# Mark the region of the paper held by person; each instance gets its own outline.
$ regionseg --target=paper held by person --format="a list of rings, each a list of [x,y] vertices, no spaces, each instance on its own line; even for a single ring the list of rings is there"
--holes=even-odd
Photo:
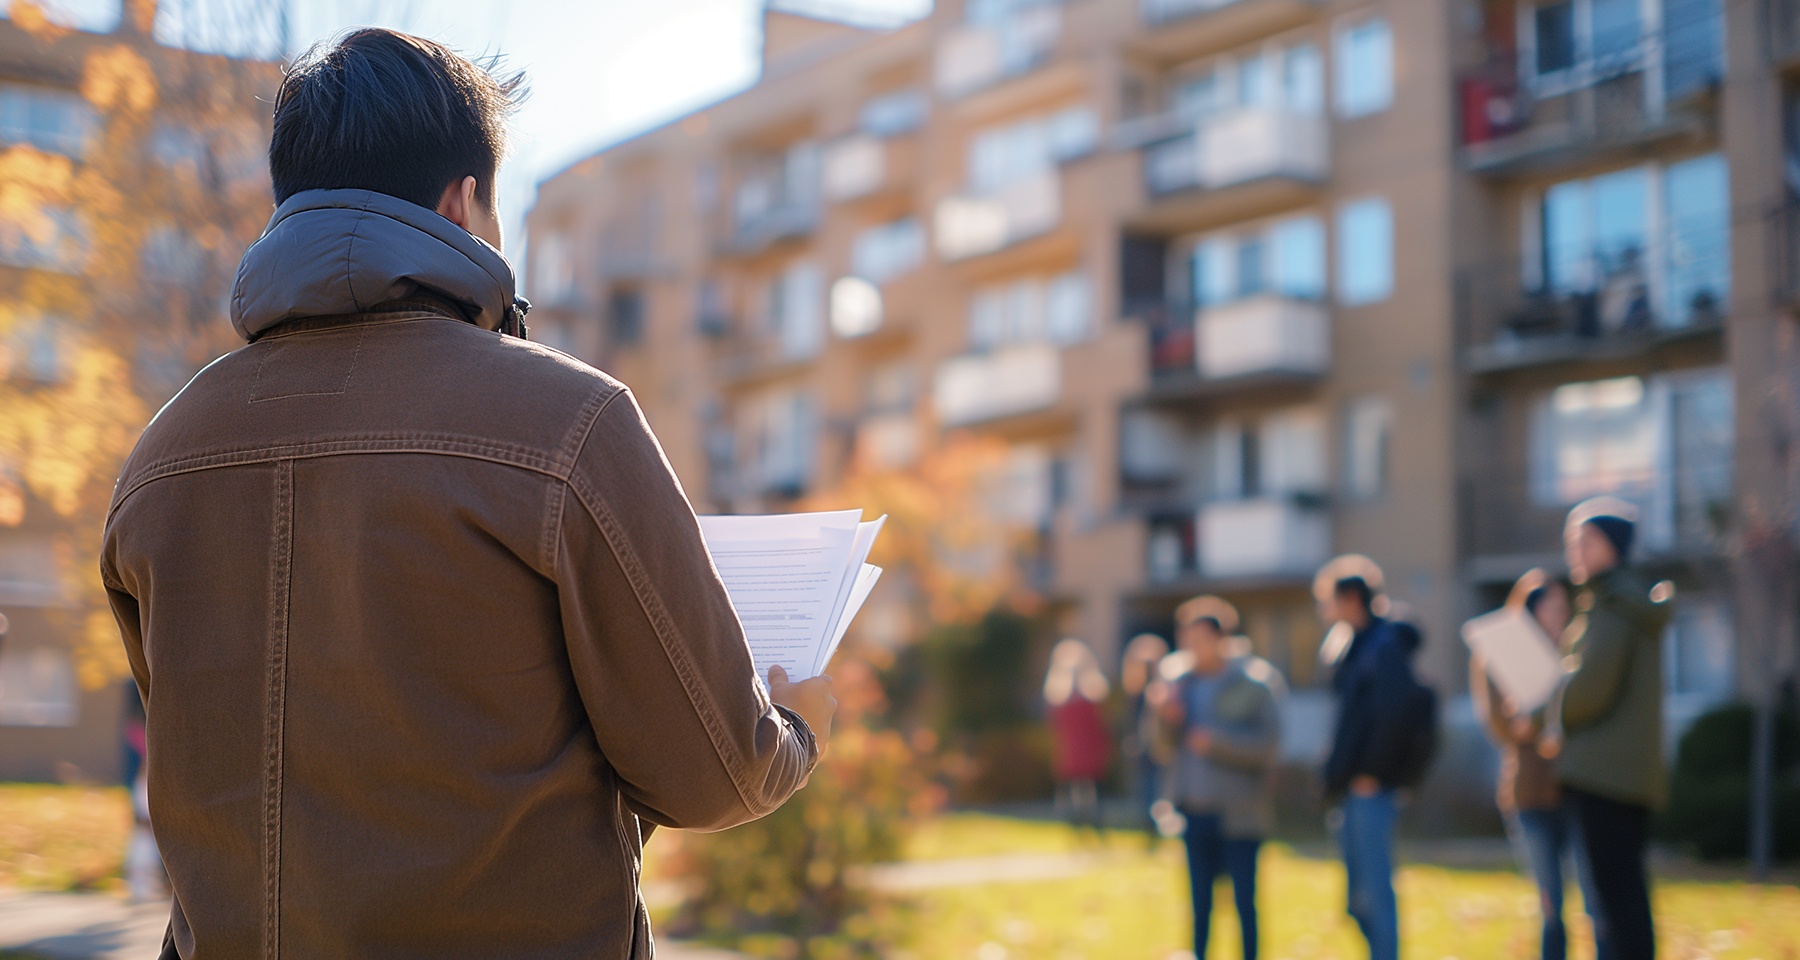
[[[770,666],[781,665],[793,682],[822,674],[847,632],[850,623],[877,582],[882,569],[865,562],[887,517],[863,523],[860,510],[761,516],[700,516],[701,532],[746,633],[757,673],[766,679]]]
[[[1562,675],[1557,647],[1528,612],[1514,608],[1503,608],[1468,621],[1462,628],[1462,635],[1471,650],[1483,657],[1490,675],[1501,692],[1523,713],[1534,711],[1548,701]]]

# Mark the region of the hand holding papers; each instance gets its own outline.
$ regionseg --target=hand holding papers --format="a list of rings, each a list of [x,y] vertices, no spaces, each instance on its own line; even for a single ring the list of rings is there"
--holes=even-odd
[[[1526,610],[1507,607],[1469,621],[1462,627],[1462,635],[1471,650],[1483,656],[1491,676],[1501,692],[1523,713],[1529,713],[1544,705],[1549,699],[1562,675],[1559,656],[1555,645]]]
[[[771,666],[781,665],[792,682],[802,681],[821,674],[842,641],[850,623],[878,580],[882,570],[865,562],[886,517],[862,523],[860,510],[766,516],[700,516],[702,535],[745,630],[758,675],[766,677]]]

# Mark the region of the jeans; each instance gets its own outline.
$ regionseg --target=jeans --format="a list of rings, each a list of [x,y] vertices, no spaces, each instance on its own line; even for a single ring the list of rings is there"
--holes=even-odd
[[[1221,817],[1217,814],[1187,813],[1184,837],[1189,868],[1194,920],[1195,960],[1206,960],[1215,880],[1222,872],[1230,876],[1240,925],[1244,960],[1255,960],[1258,953],[1258,933],[1255,897],[1256,869],[1260,838],[1242,839],[1225,836]]]
[[[1563,918],[1565,883],[1565,866],[1575,854],[1569,819],[1561,808],[1518,811],[1509,822],[1509,831],[1522,860],[1538,886],[1542,919],[1541,960],[1565,960],[1567,952],[1567,933]]]
[[[1651,815],[1647,808],[1565,787],[1565,798],[1579,832],[1581,854],[1598,910],[1592,910],[1599,960],[1654,960],[1655,935],[1645,860]]]
[[[1384,789],[1370,796],[1349,795],[1343,803],[1339,838],[1346,867],[1348,894],[1348,913],[1356,921],[1368,944],[1371,960],[1397,960],[1399,951],[1398,907],[1392,879],[1394,835],[1398,813],[1396,797],[1392,789]]]

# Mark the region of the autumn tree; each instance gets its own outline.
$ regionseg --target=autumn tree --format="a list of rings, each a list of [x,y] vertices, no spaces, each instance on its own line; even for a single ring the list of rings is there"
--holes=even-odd
[[[30,0],[13,0],[6,48],[20,51],[9,71],[29,79],[55,119],[0,149],[0,368],[0,538],[11,528],[50,532],[57,546],[54,573],[63,583],[65,625],[83,684],[92,688],[125,675],[125,662],[93,563],[114,479],[147,419],[201,366],[236,345],[224,308],[237,260],[271,212],[265,159],[267,105],[280,78],[277,64],[162,47],[150,39],[157,5],[139,0],[127,3],[121,28],[110,34],[83,33],[55,25]]]

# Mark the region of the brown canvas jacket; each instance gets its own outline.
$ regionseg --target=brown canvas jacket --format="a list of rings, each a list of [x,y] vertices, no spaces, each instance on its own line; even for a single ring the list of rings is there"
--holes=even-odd
[[[646,958],[653,951],[638,876],[643,838],[653,825],[716,831],[770,812],[806,779],[818,753],[804,722],[769,702],[687,500],[630,393],[616,381],[552,349],[491,332],[511,303],[511,273],[497,253],[425,209],[363,190],[302,193],[285,203],[241,271],[233,318],[252,343],[207,367],[155,418],[125,466],[106,525],[101,569],[147,709],[150,810],[175,897],[165,957],[217,960],[261,958]],[[267,298],[283,282],[302,296]]]

